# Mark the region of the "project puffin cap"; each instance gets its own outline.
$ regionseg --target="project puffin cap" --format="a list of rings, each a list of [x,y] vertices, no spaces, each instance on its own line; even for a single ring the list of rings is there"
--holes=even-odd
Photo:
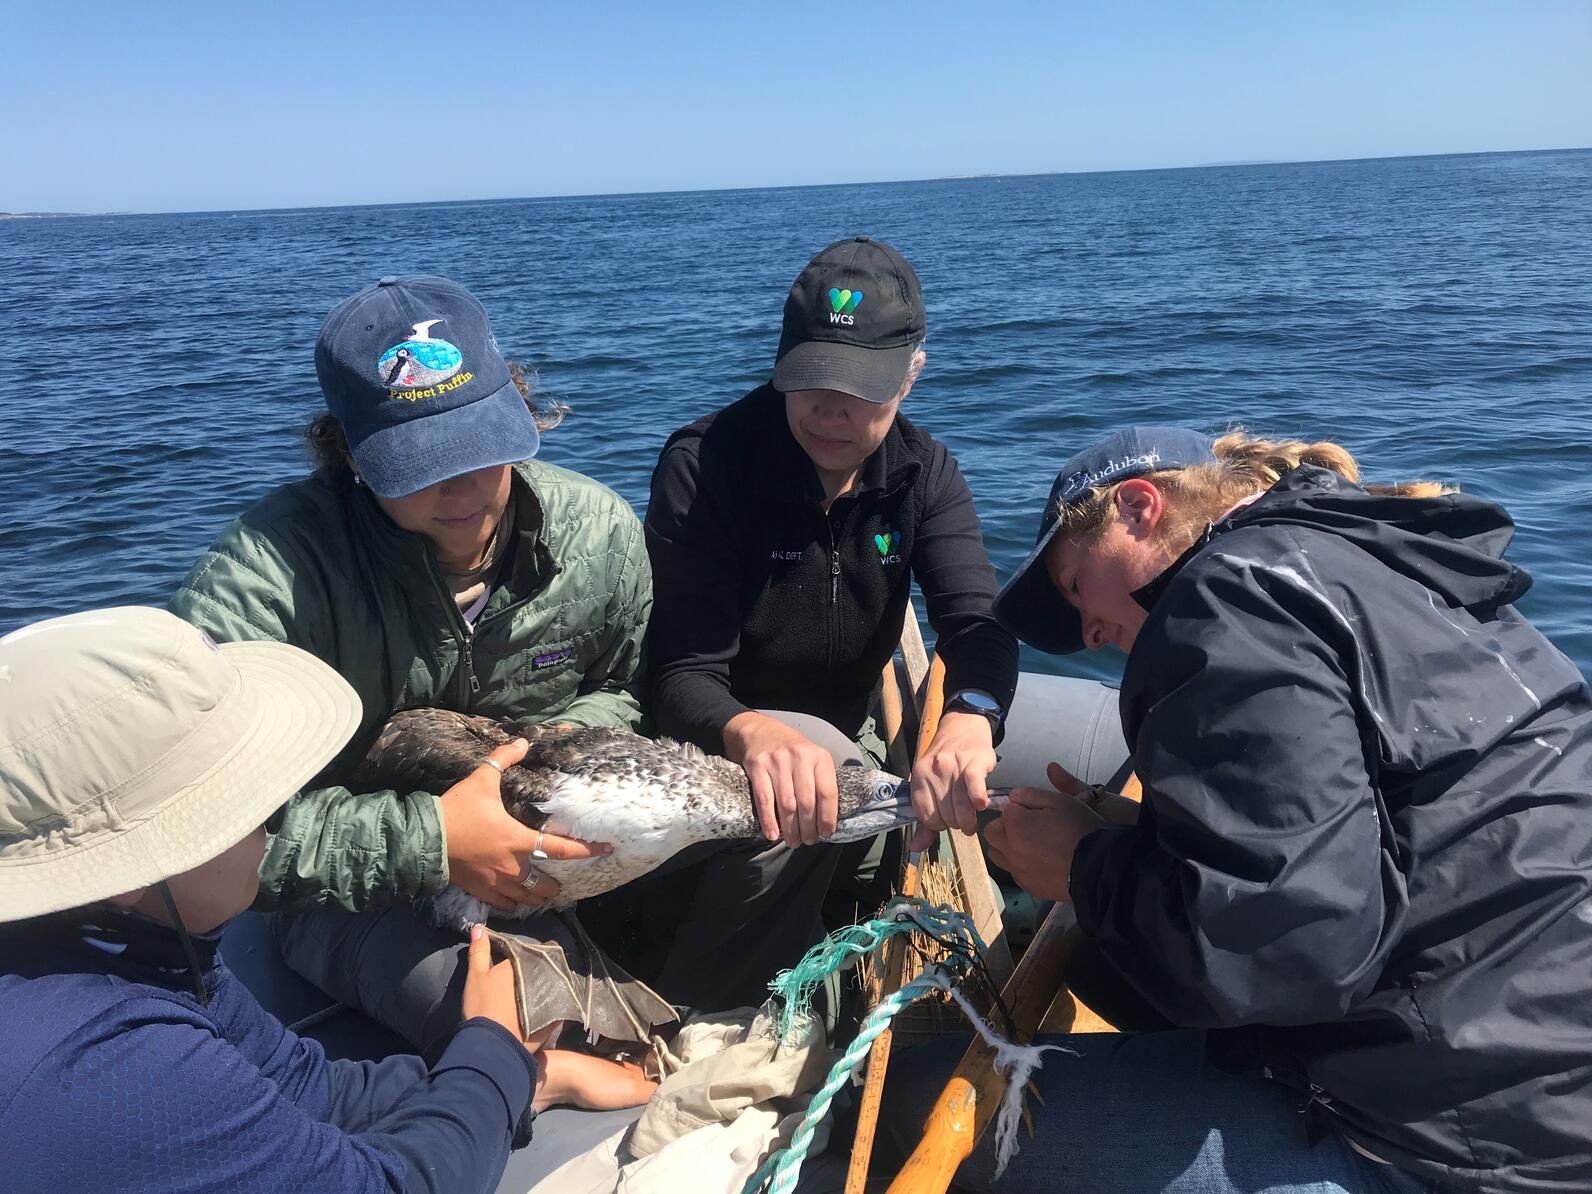
[[[360,479],[380,497],[400,498],[452,477],[490,466],[514,463],[534,456],[540,444],[536,423],[512,379],[481,304],[457,283],[436,276],[387,276],[339,304],[325,320],[315,348],[315,367],[329,410],[342,426]]]
[[[44,620],[0,638],[0,923],[49,914],[146,887],[211,861],[260,826],[339,751],[360,724],[361,704],[353,689],[330,667],[298,648],[275,642],[217,643],[165,610],[128,606]]]
[[[1043,563],[1043,555],[1060,525],[1061,511],[1087,495],[1091,490],[1156,471],[1189,467],[1214,461],[1213,438],[1181,427],[1134,426],[1114,434],[1069,458],[1058,473],[1041,512],[1035,547],[996,596],[993,609],[998,620],[1022,641],[1050,654],[1070,654],[1083,648],[1081,615],[1054,586]]]
[[[863,236],[834,243],[817,254],[800,272],[785,303],[781,339],[771,384],[779,391],[834,390],[876,403],[887,403],[899,392],[918,344],[924,339],[926,324],[920,285],[913,269],[893,247]]]

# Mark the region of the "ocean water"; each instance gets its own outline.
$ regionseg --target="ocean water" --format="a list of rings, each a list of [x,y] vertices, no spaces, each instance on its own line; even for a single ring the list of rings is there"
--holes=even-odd
[[[162,601],[216,531],[266,490],[307,471],[298,429],[320,408],[311,351],[320,320],[336,301],[382,274],[427,271],[456,277],[485,302],[504,350],[538,371],[540,389],[572,407],[569,419],[544,439],[544,458],[596,476],[644,510],[650,469],[668,432],[763,382],[772,366],[784,293],[807,256],[833,239],[864,232],[897,245],[918,268],[928,302],[928,367],[904,409],[955,451],[975,493],[992,556],[1003,575],[1027,552],[1041,502],[1061,458],[1122,423],[1152,421],[1340,440],[1374,479],[1442,478],[1509,507],[1520,527],[1510,556],[1537,577],[1521,607],[1588,673],[1592,661],[1592,150],[781,189],[306,210],[0,221],[5,383],[0,459],[0,632],[42,616],[114,603]],[[1058,662],[1026,653],[1025,668],[1107,675],[1121,667],[1113,653]]]

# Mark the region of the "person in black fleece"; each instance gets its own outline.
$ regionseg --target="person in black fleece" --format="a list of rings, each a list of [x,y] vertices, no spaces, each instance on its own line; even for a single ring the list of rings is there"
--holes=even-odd
[[[1058,654],[1111,643],[1128,653],[1121,691],[1122,723],[1143,788],[1143,806],[1091,792],[1056,769],[1057,792],[1020,789],[986,834],[992,854],[1033,896],[1069,902],[1102,956],[1178,1031],[1069,1042],[1080,1052],[1042,1081],[1045,1119],[997,1189],[1060,1189],[1066,1173],[1109,1172],[1124,1190],[1592,1191],[1592,693],[1580,671],[1514,608],[1531,577],[1502,558],[1514,525],[1501,507],[1427,484],[1361,488],[1354,459],[1338,445],[1133,427],[1064,464],[1042,515],[1038,546],[996,602],[998,616],[1027,643]],[[1138,1117],[1132,1158],[1112,1146],[1123,1105]],[[1202,1055],[1235,1072],[1222,1080],[1200,1072]]]
[[[950,824],[972,833],[987,799],[984,780],[995,764],[994,743],[1017,682],[1017,644],[990,613],[996,586],[969,489],[949,451],[898,413],[925,362],[923,297],[912,267],[890,246],[861,236],[830,245],[803,268],[785,303],[782,336],[771,383],[672,435],[659,456],[644,526],[656,589],[649,633],[651,717],[658,731],[735,759],[748,775],[766,838],[809,848],[833,832],[837,817],[834,754],[774,711],[820,718],[876,756],[869,709],[884,666],[899,639],[912,580],[918,580],[947,670],[947,709],[934,740],[911,774],[921,845]],[[821,897],[835,864],[835,849],[764,855],[758,866],[784,876],[760,885],[766,896],[788,904],[794,887]]]

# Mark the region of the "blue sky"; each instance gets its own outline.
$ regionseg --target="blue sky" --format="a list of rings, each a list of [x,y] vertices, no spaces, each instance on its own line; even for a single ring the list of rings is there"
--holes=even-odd
[[[837,0],[814,4],[702,3],[365,3],[126,3],[7,0],[0,100],[8,116],[0,210],[151,211],[297,206],[911,179],[961,174],[1130,169],[1240,160],[1296,160],[1592,145],[1592,2],[1443,2],[1262,0],[1004,4]]]

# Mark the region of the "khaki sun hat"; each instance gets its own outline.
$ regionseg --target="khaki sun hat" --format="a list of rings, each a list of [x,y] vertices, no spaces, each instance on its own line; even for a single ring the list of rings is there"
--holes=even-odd
[[[0,922],[45,915],[146,887],[215,858],[261,825],[342,748],[359,724],[362,705],[352,688],[331,668],[299,648],[272,642],[218,644],[174,615],[153,608],[125,607],[44,620],[0,638]]]

